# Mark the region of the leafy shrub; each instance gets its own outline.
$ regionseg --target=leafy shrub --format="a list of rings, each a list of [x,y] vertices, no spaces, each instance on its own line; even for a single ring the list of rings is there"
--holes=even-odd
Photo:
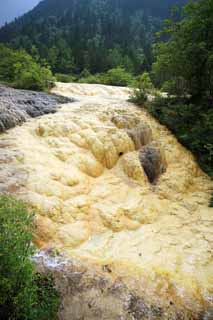
[[[146,90],[142,88],[134,88],[133,93],[130,98],[130,101],[134,103],[135,103],[140,106],[145,106],[143,105],[147,102],[148,98]]]
[[[36,299],[37,297],[36,307],[33,312],[34,314],[32,320],[53,320],[57,319],[57,313],[59,305],[59,298],[54,286],[54,280],[51,275],[46,275],[38,273],[36,273],[35,275],[34,273],[34,278],[33,285],[35,286],[36,290]]]
[[[211,177],[213,174],[212,166],[213,150],[212,138],[213,116],[213,110],[210,106],[208,101],[204,101],[199,105],[191,103],[190,99],[184,98],[164,98],[159,96],[150,104],[147,107],[150,113],[158,119],[161,123],[165,125],[175,134],[179,141],[194,153],[197,158],[199,163],[204,171],[206,171]]]
[[[80,74],[78,77],[78,82],[81,83],[94,84],[98,84],[98,83],[102,84],[104,83],[103,79],[103,75],[101,74],[92,74],[86,69],[84,69]]]
[[[53,80],[51,72],[48,68],[44,67],[41,67],[37,64],[29,60],[29,64],[26,64],[26,61],[22,63],[18,62],[15,66],[15,74],[14,83],[16,88],[20,88],[36,90],[44,90],[50,87],[52,80]]]
[[[133,102],[141,106],[145,104],[145,103],[148,99],[148,93],[150,93],[154,90],[154,86],[153,85],[149,75],[146,71],[145,73],[138,77],[137,78],[134,84],[134,88],[133,93],[130,99]]]
[[[94,75],[90,74],[86,77],[83,77],[78,80],[79,83],[97,84],[105,84],[103,78],[104,77],[100,74],[96,74]]]
[[[123,68],[122,67],[118,67],[116,68],[115,68],[108,70],[106,74],[104,75],[103,80],[104,83],[109,85],[122,86],[126,86],[130,85],[133,80],[133,78],[132,74],[128,72]]]
[[[187,84],[185,80],[181,77],[178,77],[173,79],[165,81],[161,88],[161,91],[168,93],[168,95],[181,96],[186,96],[187,94]]]
[[[84,69],[80,74],[80,78],[87,78],[91,76],[91,74],[88,69]]]
[[[57,73],[56,75],[55,73],[56,80],[60,82],[67,83],[75,82],[76,81],[76,77],[74,75],[66,74]]]
[[[0,196],[0,318],[6,320],[51,320],[55,318],[59,303],[58,296],[53,284],[51,277],[36,274],[34,268],[32,261],[30,259],[34,252],[34,248],[32,244],[32,234],[31,230],[33,225],[33,215],[28,213],[25,205],[21,202],[7,196]]]
[[[131,73],[127,72],[124,68],[119,67],[108,70],[106,73],[94,74],[95,75],[90,74],[88,70],[85,69],[80,75],[78,82],[81,83],[91,83],[119,86],[127,86],[132,84],[134,78]]]
[[[152,83],[151,79],[148,72],[144,72],[142,75],[137,78],[137,84],[138,88],[142,88],[150,92],[151,91],[155,88],[154,87]]]
[[[32,57],[23,50],[13,50],[5,46],[0,45],[0,81],[7,82],[18,88],[37,90],[45,90],[50,87],[51,83],[54,79],[51,72],[49,68],[41,66],[36,62],[34,61]]]

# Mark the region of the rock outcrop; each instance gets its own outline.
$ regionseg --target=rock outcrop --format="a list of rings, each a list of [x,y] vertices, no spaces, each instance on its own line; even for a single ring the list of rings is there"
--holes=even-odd
[[[14,193],[29,204],[36,212],[36,221],[35,244],[48,255],[52,251],[60,254],[61,260],[57,264],[57,258],[52,258],[51,263],[39,262],[40,268],[43,264],[45,269],[51,269],[62,297],[62,303],[59,318],[64,320],[97,319],[103,320],[158,319],[167,320],[178,319],[210,319],[212,315],[212,227],[213,219],[212,208],[208,207],[212,182],[199,168],[191,154],[179,144],[167,129],[159,124],[144,111],[127,102],[128,93],[126,89],[94,85],[70,84],[58,84],[54,92],[80,99],[80,101],[62,106],[56,114],[49,114],[10,130],[0,136],[0,152],[4,149],[6,159],[0,173],[2,183],[1,188]],[[17,181],[16,189],[8,189],[7,182],[10,177],[10,183]],[[11,160],[6,161],[9,154],[13,155]]]
[[[4,86],[5,85],[0,85],[0,133],[1,133],[24,122],[31,117],[34,118],[46,114],[51,113],[55,113],[59,106],[59,104],[71,102],[71,99],[55,95],[45,94],[47,93],[38,92],[23,90],[18,90]]]
[[[153,183],[160,177],[160,175],[166,172],[166,168],[167,166],[165,156],[163,150],[164,149],[160,147],[154,143],[150,143],[140,150],[139,157],[140,161],[147,176],[150,182]]]
[[[65,260],[60,257],[55,257],[50,252],[48,257],[45,253],[41,252],[33,258],[38,267],[38,271],[42,273],[51,273],[55,280],[56,287],[61,297],[61,304],[58,316],[59,320],[85,319],[98,320],[151,320],[159,320],[163,319],[176,320],[184,320],[195,319],[212,320],[212,315],[211,311],[202,311],[198,313],[196,309],[194,311],[186,310],[184,305],[177,304],[173,296],[169,296],[168,299],[163,301],[159,298],[151,299],[147,299],[146,294],[138,294],[138,292],[123,282],[121,278],[111,276],[111,270],[109,265],[103,265],[101,269],[88,268],[87,264],[72,260]]]

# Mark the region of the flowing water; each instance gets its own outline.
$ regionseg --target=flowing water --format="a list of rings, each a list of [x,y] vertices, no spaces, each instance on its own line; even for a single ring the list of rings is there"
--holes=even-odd
[[[29,203],[36,212],[36,223],[35,242],[39,248],[45,251],[56,250],[66,257],[71,257],[95,268],[109,272],[111,277],[120,279],[139,294],[143,292],[151,299],[157,297],[162,300],[181,305],[197,314],[211,307],[212,302],[213,280],[212,246],[213,236],[212,231],[213,209],[208,207],[212,184],[210,179],[201,171],[191,153],[179,144],[174,136],[147,113],[127,101],[130,91],[124,88],[98,85],[70,84],[57,83],[52,92],[69,97],[74,97],[76,102],[63,105],[57,113],[31,120],[20,127],[15,128],[0,136],[0,143],[4,164],[0,171],[2,177],[0,185],[2,189],[15,194]]]

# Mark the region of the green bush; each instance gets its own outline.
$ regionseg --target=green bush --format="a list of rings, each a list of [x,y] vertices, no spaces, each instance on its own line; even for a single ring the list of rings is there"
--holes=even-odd
[[[76,81],[76,77],[74,75],[66,74],[57,73],[56,75],[55,73],[56,80],[60,82],[67,83],[75,82]]]
[[[96,84],[105,84],[103,78],[104,77],[100,74],[90,75],[92,74],[90,74],[86,77],[82,77],[82,78],[80,77],[78,81],[80,83]]]
[[[84,69],[80,74],[80,78],[87,78],[91,76],[91,74],[88,69]]]
[[[32,237],[33,215],[28,213],[25,205],[21,202],[7,196],[0,196],[0,319],[9,320],[51,320],[55,319],[59,304],[58,296],[53,284],[51,277],[38,274],[35,273],[34,266],[30,259],[34,252],[34,248],[32,244]]]
[[[146,72],[145,71],[142,75],[137,77],[133,85],[134,88],[132,96],[131,95],[130,100],[138,105],[143,106],[146,102],[148,99],[148,95],[150,92],[151,94],[154,89],[154,87],[150,78],[149,74]]]
[[[36,90],[44,90],[50,87],[51,83],[53,80],[51,72],[48,68],[44,67],[41,67],[37,64],[29,59],[28,64],[26,64],[26,60],[22,63],[20,62],[15,65],[15,74],[14,83],[16,88],[20,88]]]
[[[209,107],[209,101],[204,101],[199,105],[191,103],[190,99],[184,98],[177,98],[173,97],[165,98],[159,96],[151,103],[147,105],[149,112],[158,119],[161,123],[165,125],[175,134],[179,141],[194,153],[197,158],[200,165],[205,172],[211,176],[213,175],[212,163],[213,155],[212,135],[213,119],[213,109]]]
[[[90,74],[90,73],[87,69],[83,70],[79,77],[78,82],[81,83],[101,84],[119,86],[128,86],[132,84],[134,80],[134,78],[131,73],[127,72],[124,68],[120,67],[119,67],[108,70],[106,73],[92,74]]]
[[[32,57],[23,50],[13,50],[3,45],[0,45],[0,81],[12,84],[16,88],[28,89],[37,90],[45,90],[49,88],[54,80],[54,78],[49,68],[45,66],[45,67],[41,66],[36,62],[34,61]]]
[[[150,92],[154,89],[154,87],[152,83],[151,79],[148,72],[144,72],[141,76],[137,77],[137,83],[136,81],[137,86],[139,89],[142,88],[147,91]]]
[[[78,77],[78,82],[80,83],[95,84],[99,84],[97,83],[103,84],[103,75],[101,74],[92,74],[86,69],[84,69],[80,74]]]
[[[161,89],[161,91],[168,93],[168,95],[180,96],[181,97],[187,96],[187,84],[183,77],[178,77],[173,79],[165,81],[162,86]]]
[[[106,74],[104,75],[103,80],[104,83],[109,85],[122,86],[127,86],[132,84],[133,78],[132,74],[126,71],[125,69],[121,67],[116,67],[118,68],[115,68],[108,70]]]
[[[134,103],[135,103],[140,106],[144,106],[148,99],[148,96],[146,90],[142,88],[138,89],[140,88],[134,88],[133,93],[130,98],[130,101]]]

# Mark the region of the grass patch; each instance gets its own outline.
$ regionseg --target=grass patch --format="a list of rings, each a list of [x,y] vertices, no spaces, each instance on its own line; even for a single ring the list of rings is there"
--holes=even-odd
[[[6,320],[52,320],[56,319],[56,315],[59,307],[59,298],[51,276],[38,274],[35,270],[31,257],[36,250],[32,244],[33,215],[29,213],[24,203],[8,196],[0,196],[0,318]]]

